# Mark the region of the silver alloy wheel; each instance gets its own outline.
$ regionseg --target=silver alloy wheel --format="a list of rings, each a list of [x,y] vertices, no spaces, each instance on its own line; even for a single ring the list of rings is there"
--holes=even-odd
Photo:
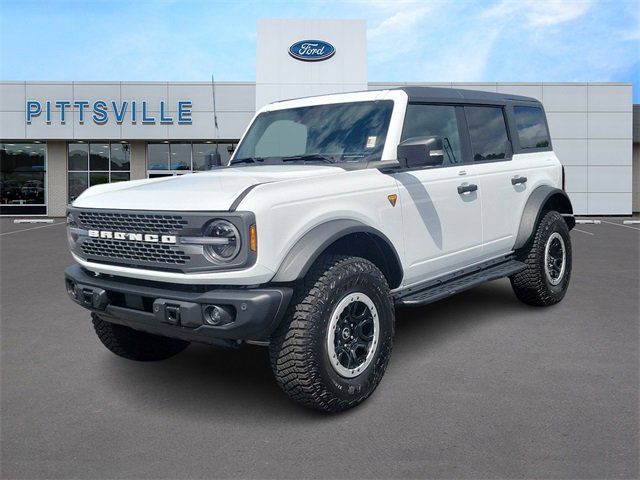
[[[331,313],[330,322],[327,330],[326,345],[330,362],[334,370],[344,378],[354,378],[361,374],[371,363],[374,357],[379,341],[380,332],[378,312],[372,300],[366,295],[360,292],[353,292],[345,296],[337,305]]]
[[[566,268],[566,248],[564,240],[558,232],[553,232],[547,240],[545,247],[544,263],[546,276],[549,283],[555,286],[561,282],[564,276]]]

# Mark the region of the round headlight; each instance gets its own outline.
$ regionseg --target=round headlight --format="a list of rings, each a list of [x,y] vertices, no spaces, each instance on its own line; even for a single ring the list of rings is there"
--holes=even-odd
[[[241,241],[239,232],[233,223],[222,219],[218,219],[210,223],[205,232],[205,237],[212,238],[212,243],[205,244],[204,251],[210,260],[217,261],[228,262],[234,259],[239,253],[241,246]]]

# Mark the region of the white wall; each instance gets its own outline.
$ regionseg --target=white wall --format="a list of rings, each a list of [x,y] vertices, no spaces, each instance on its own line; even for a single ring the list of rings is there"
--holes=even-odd
[[[387,88],[396,86],[417,85],[473,89],[530,96],[542,101],[547,114],[554,150],[565,167],[567,182],[567,190],[577,214],[630,214],[632,210],[632,85],[625,83],[444,83],[369,83],[369,89]],[[636,182],[635,190],[640,188]]]
[[[67,144],[63,141],[49,141],[47,144],[47,188],[46,192],[47,198],[47,215],[53,217],[62,217],[66,215],[67,195]]]
[[[256,95],[256,110],[273,101],[316,95],[363,90],[367,90],[367,69],[366,24],[365,20],[301,20],[272,19],[258,21],[257,30]],[[335,47],[335,54],[325,61],[306,62],[295,59],[289,55],[289,47],[299,41],[312,39],[328,42]]]
[[[203,140],[215,138],[210,82],[159,82],[151,83],[129,82],[0,82],[0,140],[58,140],[62,141],[85,140]],[[547,111],[555,151],[565,166],[567,177],[567,188],[577,214],[630,214],[634,208],[632,200],[634,190],[637,212],[639,187],[637,159],[635,177],[632,172],[632,88],[630,84],[609,83],[605,84],[588,83],[560,84],[534,83],[494,83],[462,84],[446,82],[442,83],[408,83],[404,84],[370,83],[368,88],[377,89],[405,85],[420,85],[467,88],[525,95],[541,99]],[[47,100],[65,99],[146,100],[156,104],[162,100],[174,106],[180,98],[192,100],[192,123],[188,125],[132,125],[127,119],[120,126],[111,119],[105,126],[86,121],[82,126],[70,115],[66,125],[60,125],[55,114],[50,125],[45,123],[43,114],[27,126],[25,120],[26,99]],[[254,114],[255,105],[274,91],[252,83],[220,83],[215,87],[221,139],[238,139]],[[294,96],[313,93],[314,88],[366,88],[357,83],[318,84],[304,82],[293,85],[284,83],[278,94]],[[360,82],[366,73],[366,64],[361,64],[352,74]],[[311,63],[299,62],[289,57],[287,44],[283,54],[298,67],[315,67]],[[50,210],[58,194],[51,189],[61,183],[54,181],[50,186]],[[56,175],[56,157],[52,153],[48,176]],[[335,45],[338,59],[342,48],[335,39],[322,35],[324,39]],[[140,146],[140,153],[136,157],[142,166],[144,148]],[[318,63],[330,65],[332,59]],[[65,192],[60,192],[60,198],[66,198]],[[318,81],[315,76],[310,76],[311,81]],[[299,91],[289,90],[295,86]]]

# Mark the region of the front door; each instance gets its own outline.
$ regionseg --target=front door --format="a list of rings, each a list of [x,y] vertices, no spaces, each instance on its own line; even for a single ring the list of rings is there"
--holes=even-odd
[[[480,191],[474,165],[463,163],[463,155],[469,148],[464,147],[459,125],[462,125],[463,107],[444,105],[410,104],[407,108],[402,140],[414,137],[438,135],[443,138],[445,154],[443,166],[398,173],[394,175],[398,184],[400,203],[402,207],[406,264],[404,285],[409,285],[455,271],[480,260],[482,256],[482,223]]]

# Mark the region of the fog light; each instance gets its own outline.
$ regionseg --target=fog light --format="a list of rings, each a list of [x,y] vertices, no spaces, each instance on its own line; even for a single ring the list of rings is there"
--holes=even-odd
[[[230,323],[234,320],[234,316],[235,312],[233,307],[227,306],[212,305],[208,305],[204,307],[204,319],[207,324],[215,326],[219,326],[224,325]]]

